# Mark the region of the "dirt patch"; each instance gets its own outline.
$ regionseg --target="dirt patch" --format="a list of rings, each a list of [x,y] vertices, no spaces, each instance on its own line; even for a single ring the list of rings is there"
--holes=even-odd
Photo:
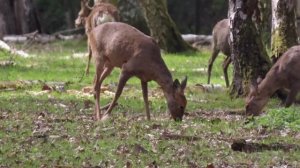
[[[300,146],[299,145],[291,144],[284,144],[278,143],[266,144],[260,143],[246,142],[248,141],[241,139],[243,140],[237,140],[232,143],[231,148],[232,150],[237,151],[248,153],[259,152],[270,150],[276,151],[281,150],[285,152],[289,152],[293,150],[300,150]]]

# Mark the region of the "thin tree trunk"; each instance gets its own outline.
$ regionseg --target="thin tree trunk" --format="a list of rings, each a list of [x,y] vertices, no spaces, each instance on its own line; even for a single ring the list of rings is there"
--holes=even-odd
[[[181,35],[172,19],[171,18],[168,13],[167,7],[166,0],[139,0],[140,5],[144,14],[147,24],[150,30],[151,35],[158,43],[160,47],[164,50],[168,52],[181,52],[183,51],[192,50],[192,46],[191,48],[182,38]]]
[[[36,30],[40,30],[40,27],[36,12],[32,0],[0,0],[0,34],[22,34],[31,32]]]
[[[14,3],[14,11],[15,13],[17,34],[21,34],[28,33],[29,31],[28,25],[27,22],[28,19],[26,13],[29,11],[26,11],[25,4],[26,6],[25,1],[27,0],[15,0]]]
[[[4,35],[6,34],[6,25],[3,14],[1,12],[0,14],[0,40],[2,40]]]
[[[198,34],[199,33],[200,27],[201,26],[199,22],[199,18],[201,17],[200,12],[201,8],[200,7],[200,2],[201,1],[197,0],[195,2],[195,16],[196,14],[195,19],[195,34]]]
[[[259,76],[264,77],[270,66],[270,62],[262,43],[261,37],[252,19],[254,12],[257,8],[258,2],[257,0],[229,0],[229,6],[230,26],[231,38],[230,36],[232,54],[231,56],[233,61],[234,69],[233,81],[230,92],[231,96],[234,97],[243,96],[247,94],[249,90],[249,84],[258,78]]]
[[[293,0],[272,0],[272,43],[271,47],[272,51],[272,56],[276,58],[277,59],[289,48],[297,44],[297,37],[295,23],[295,1]]]
[[[2,27],[0,31],[2,32],[0,33],[4,35],[7,34],[11,34],[16,32],[15,19],[15,17],[13,11],[13,1],[4,0],[0,0],[0,12],[2,16],[1,27]]]
[[[263,43],[266,48],[270,48],[271,44],[271,37],[272,13],[271,4],[272,4],[270,0],[259,0],[258,2],[259,14],[260,12],[259,18],[260,16],[259,21],[258,28],[260,31],[262,38]]]
[[[70,8],[66,8],[65,12],[64,13],[65,21],[67,30],[68,29],[70,29],[74,27],[73,21],[74,22],[72,18],[71,17],[71,10]],[[69,2],[67,1],[69,0],[64,0],[60,3],[64,6],[67,6]]]
[[[296,37],[298,37],[298,41],[299,43],[300,33],[300,1],[296,1],[296,28],[297,26],[296,31],[298,36]]]

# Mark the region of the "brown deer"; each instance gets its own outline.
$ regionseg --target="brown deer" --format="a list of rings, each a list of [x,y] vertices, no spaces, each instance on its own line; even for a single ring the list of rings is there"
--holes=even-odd
[[[86,35],[87,34],[94,28],[98,25],[99,25],[106,22],[115,22],[120,20],[118,10],[115,6],[109,3],[105,3],[103,2],[97,3],[92,7],[89,6],[89,1],[91,0],[81,0],[81,10],[79,11],[77,19],[75,21],[75,26],[77,27],[81,26],[85,26]],[[92,55],[90,48],[88,43],[88,64],[87,64],[85,72],[87,76],[89,74],[89,70],[90,62]]]
[[[184,93],[187,82],[187,77],[180,83],[177,79],[173,82],[172,76],[161,56],[159,46],[154,40],[154,39],[144,34],[135,28],[124,23],[116,22],[109,22],[100,25],[93,29],[88,35],[89,35],[88,39],[96,66],[96,71],[94,83],[95,105],[95,117],[97,120],[106,118],[110,115],[113,108],[121,94],[124,87],[129,78],[136,76],[141,80],[142,89],[146,112],[147,118],[150,121],[150,115],[148,99],[148,93],[147,82],[154,80],[161,86],[167,101],[168,107],[172,117],[175,120],[182,120],[187,102]],[[105,114],[100,117],[100,106],[99,102],[100,96],[100,88],[103,81],[111,72],[114,67],[122,68],[116,93]]]
[[[266,76],[259,84],[255,83],[250,89],[250,92],[246,100],[246,115],[259,115],[266,104],[267,104],[269,97],[273,95],[278,89],[283,88],[288,89],[289,91],[288,95],[285,102],[285,107],[289,107],[294,101],[300,88],[300,46],[294,46],[284,53],[277,61],[272,67],[266,75]]]
[[[212,71],[213,64],[218,55],[220,51],[226,56],[225,60],[223,62],[223,71],[226,84],[226,87],[229,87],[229,83],[227,70],[229,65],[231,62],[231,58],[230,54],[231,54],[229,38],[230,29],[229,24],[229,19],[224,19],[220,21],[214,26],[212,34],[213,37],[212,48],[213,49],[212,54],[209,60],[208,71],[208,84],[210,84],[211,71]]]

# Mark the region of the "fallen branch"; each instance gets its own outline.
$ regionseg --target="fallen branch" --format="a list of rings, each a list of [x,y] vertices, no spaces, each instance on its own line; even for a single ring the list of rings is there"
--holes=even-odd
[[[210,35],[203,35],[187,34],[183,34],[182,36],[183,40],[190,44],[206,45],[210,45],[212,42],[212,36]]]
[[[84,29],[82,26],[81,28],[77,28],[64,30],[53,33],[52,35],[57,36],[55,35],[69,34],[75,34],[79,32],[84,30]]]
[[[3,37],[3,41],[10,43],[25,43],[29,41],[32,41],[40,43],[47,43],[52,42],[59,39],[60,40],[72,40],[81,38],[84,36],[80,33],[73,34],[70,33],[78,32],[83,30],[83,28],[74,28],[76,29],[72,29],[60,31],[52,34],[39,34],[38,31],[35,31],[31,33],[20,35],[7,35]],[[70,34],[72,35],[63,35],[65,34]]]
[[[29,55],[29,54],[21,50],[17,50],[13,48],[12,48],[7,44],[4,42],[0,40],[0,51],[2,50],[7,52],[11,54],[23,57],[28,57]]]

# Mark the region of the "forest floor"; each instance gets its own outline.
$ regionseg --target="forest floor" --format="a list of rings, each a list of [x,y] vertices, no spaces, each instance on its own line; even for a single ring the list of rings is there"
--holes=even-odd
[[[86,55],[86,43],[82,41],[63,42],[59,41],[49,44],[38,44],[26,49],[30,56],[26,58],[11,56],[6,53],[0,52],[0,62],[11,60],[14,64],[0,65],[0,167],[147,167],[262,167],[300,167],[300,107],[296,105],[286,109],[281,107],[278,99],[271,99],[265,109],[265,113],[258,117],[250,118],[244,116],[244,99],[230,99],[222,75],[221,65],[224,57],[220,55],[214,66],[212,76],[212,83],[216,84],[213,90],[205,85],[207,79],[206,70],[210,52],[206,51],[197,53],[167,54],[163,56],[166,63],[175,78],[183,79],[186,74],[189,82],[186,91],[188,103],[185,116],[182,122],[174,122],[168,113],[164,97],[161,90],[155,82],[151,82],[149,88],[149,94],[152,121],[146,121],[143,99],[139,81],[136,77],[129,80],[119,100],[119,105],[115,107],[109,120],[104,122],[94,122],[93,117],[94,98],[90,91],[95,71],[92,63],[90,76],[83,76],[87,59]],[[101,105],[106,104],[112,100],[117,83],[120,70],[116,68],[111,75],[104,81],[101,97]],[[15,47],[22,49],[22,44]]]

